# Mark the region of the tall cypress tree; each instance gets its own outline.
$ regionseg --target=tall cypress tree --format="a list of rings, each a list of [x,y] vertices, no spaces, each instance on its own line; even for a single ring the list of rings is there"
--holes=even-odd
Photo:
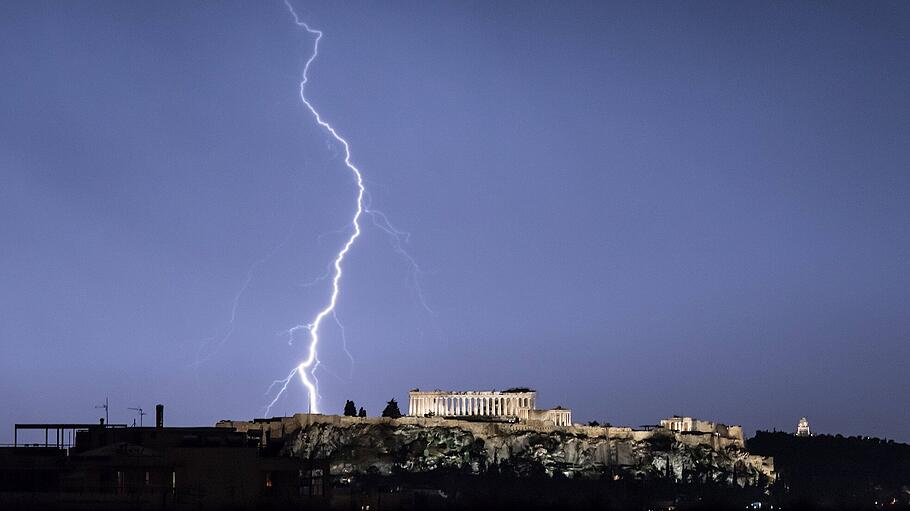
[[[398,418],[402,417],[397,401],[393,397],[387,404],[385,408],[382,413],[382,417]]]

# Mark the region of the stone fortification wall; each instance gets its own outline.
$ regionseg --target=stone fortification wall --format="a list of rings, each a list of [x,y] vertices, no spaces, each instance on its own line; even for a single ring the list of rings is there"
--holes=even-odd
[[[744,446],[744,436],[741,426],[735,425],[727,425],[710,421],[695,419],[688,417],[675,416],[660,421],[661,427],[667,429],[683,433],[698,435],[705,435],[710,434],[720,438],[733,440],[740,446]]]
[[[709,423],[711,427],[704,432],[675,432],[659,428],[648,430],[634,430],[628,427],[614,427],[575,425],[566,427],[540,421],[531,421],[514,423],[496,422],[479,422],[449,419],[438,417],[416,417],[404,416],[398,419],[379,417],[356,417],[314,414],[296,414],[292,417],[281,417],[253,422],[245,421],[220,421],[216,426],[225,427],[233,427],[239,431],[260,430],[269,433],[267,437],[276,438],[283,437],[311,424],[330,424],[343,427],[360,424],[379,425],[410,425],[428,427],[457,427],[478,436],[494,436],[528,432],[543,433],[561,432],[585,437],[635,441],[639,442],[651,439],[658,435],[670,435],[677,441],[693,446],[702,445],[721,449],[730,447],[745,448],[741,426],[725,426],[721,424]]]

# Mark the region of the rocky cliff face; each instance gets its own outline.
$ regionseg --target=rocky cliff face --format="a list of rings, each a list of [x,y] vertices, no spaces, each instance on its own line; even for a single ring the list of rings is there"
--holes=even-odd
[[[477,425],[458,421],[370,420],[353,419],[321,421],[308,418],[290,426],[282,425],[281,434],[285,439],[284,454],[311,459],[326,459],[330,461],[330,472],[335,475],[392,474],[443,471],[471,474],[497,473],[523,477],[539,475],[585,479],[608,478],[661,479],[697,483],[709,482],[742,486],[765,486],[774,478],[771,459],[751,455],[736,443],[699,439],[663,430],[632,435],[593,435],[580,433],[572,429],[541,431],[489,424]]]

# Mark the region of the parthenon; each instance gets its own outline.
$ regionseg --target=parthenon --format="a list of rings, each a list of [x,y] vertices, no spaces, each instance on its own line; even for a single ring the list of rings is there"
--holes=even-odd
[[[437,416],[451,418],[469,417],[509,419],[521,421],[538,420],[548,422],[558,426],[572,426],[570,410],[559,407],[547,410],[537,410],[535,406],[536,402],[536,391],[525,388],[516,388],[503,391],[465,391],[453,392],[436,390],[432,391],[422,391],[415,389],[409,392],[408,416]]]

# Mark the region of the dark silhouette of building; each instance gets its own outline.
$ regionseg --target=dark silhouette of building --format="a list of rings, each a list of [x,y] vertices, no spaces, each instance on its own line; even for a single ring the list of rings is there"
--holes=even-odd
[[[156,409],[156,427],[130,427],[100,424],[17,424],[14,446],[0,447],[0,509],[93,509],[228,509],[325,507],[325,466],[317,462],[283,456],[254,432],[242,433],[230,428],[216,427],[163,427],[163,407]],[[45,430],[47,441],[43,444],[20,444],[19,439],[21,430]]]

